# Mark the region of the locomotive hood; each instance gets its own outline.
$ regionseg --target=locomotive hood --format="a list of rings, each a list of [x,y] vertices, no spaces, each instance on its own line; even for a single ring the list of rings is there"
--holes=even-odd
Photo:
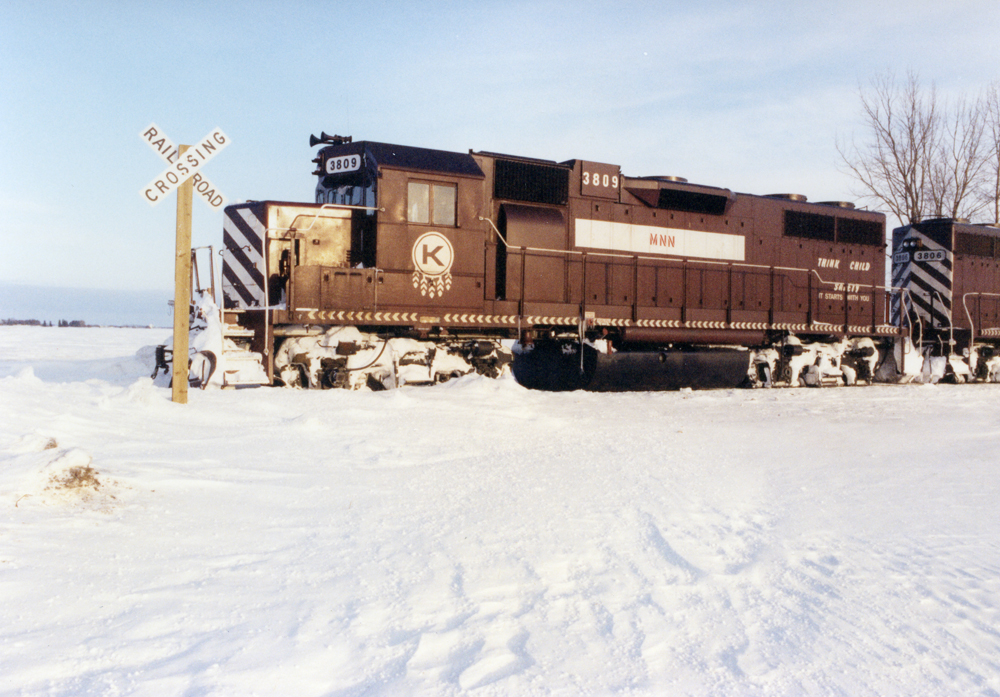
[[[408,169],[480,178],[484,178],[485,174],[471,155],[409,146],[404,146],[367,141],[328,145],[319,151],[317,157],[313,160],[318,166],[314,174],[328,176],[363,168],[375,170],[380,167],[388,167],[400,169]],[[359,156],[353,160],[351,156]]]

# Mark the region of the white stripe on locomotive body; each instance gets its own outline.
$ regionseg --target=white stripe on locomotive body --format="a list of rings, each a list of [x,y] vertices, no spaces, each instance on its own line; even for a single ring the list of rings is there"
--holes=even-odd
[[[893,252],[893,260],[891,285],[893,288],[908,289],[911,275],[911,265],[908,254],[906,257],[907,261],[903,262],[897,262],[896,254],[900,253],[899,248],[894,247]],[[900,293],[894,293],[891,297],[891,323],[895,326],[901,326],[904,324],[903,317],[903,302],[908,306],[912,303]],[[900,245],[905,241],[901,240]]]
[[[256,266],[251,264],[249,270],[245,262],[238,258],[234,251],[227,248],[223,255],[223,271],[222,288],[230,307],[245,309],[264,306],[264,296],[262,284],[252,276],[251,270],[257,270]],[[236,251],[244,252],[243,248]]]
[[[600,249],[625,253],[667,255],[730,261],[745,261],[745,238],[739,235],[660,227],[618,222],[604,221],[576,218],[575,223],[575,246]]]
[[[226,294],[242,309],[262,306],[264,302],[263,290],[247,271],[245,267],[230,254],[226,254],[223,258],[224,265],[223,288],[225,293],[227,282],[234,291],[238,288],[242,289],[245,293],[234,292]],[[247,302],[243,299],[247,296],[253,297],[253,302]],[[231,275],[224,273],[227,268]]]
[[[910,284],[918,280],[927,287],[928,292],[936,292],[947,299],[949,308],[951,303],[952,287],[952,274],[951,270],[953,259],[952,251],[918,233],[914,236],[923,243],[921,251],[928,252],[940,251],[944,253],[944,260],[931,262],[915,261],[912,253],[909,264],[910,270]]]
[[[951,327],[953,296],[953,272],[954,256],[952,251],[911,226],[893,251],[892,287],[907,289],[908,293],[904,301],[898,295],[893,297],[891,309],[893,323],[899,326],[903,320],[901,302],[906,302],[911,312],[915,313],[922,321],[938,327]],[[926,255],[934,260],[916,260],[916,254],[939,253]],[[904,243],[912,243],[905,247]]]
[[[263,246],[266,235],[266,225],[253,213],[251,209],[244,209],[237,211],[247,225],[257,236],[257,240],[250,240],[244,235],[243,237],[244,243],[249,249],[247,252],[247,257],[262,274],[264,273],[263,262]]]
[[[223,272],[222,287],[229,306],[244,309],[265,306],[263,280],[266,276],[262,249],[266,234],[266,225],[253,212],[250,208],[227,208],[224,220],[224,233],[226,237],[226,247],[223,254]]]

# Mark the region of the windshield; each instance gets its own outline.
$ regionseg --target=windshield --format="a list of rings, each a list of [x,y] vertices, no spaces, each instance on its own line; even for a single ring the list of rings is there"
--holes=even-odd
[[[359,153],[333,157],[327,157],[325,171],[319,175],[316,190],[316,202],[320,204],[333,204],[374,208],[376,204],[375,184],[377,179],[373,170],[375,166],[372,157],[364,157]]]

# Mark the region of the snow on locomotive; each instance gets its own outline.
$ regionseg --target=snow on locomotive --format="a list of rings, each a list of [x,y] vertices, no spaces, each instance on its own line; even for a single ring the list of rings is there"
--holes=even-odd
[[[885,216],[840,202],[810,203],[797,194],[749,195],[663,176],[628,177],[616,165],[579,160],[560,163],[485,152],[456,153],[321,135],[318,143],[316,203],[248,202],[225,210],[221,322],[209,360],[196,361],[201,384],[235,385],[261,383],[306,387],[380,388],[443,380],[473,371],[496,377],[510,366],[519,383],[539,389],[634,390],[776,384],[815,385],[924,376],[993,377],[992,346],[1000,335],[996,291],[1000,273],[985,274],[976,264],[957,261],[984,238],[1000,254],[996,230],[956,231],[946,242],[942,224],[912,226],[895,232],[893,288],[885,287]],[[258,372],[227,368],[226,355],[259,357]],[[958,293],[975,299],[961,313],[950,311]],[[951,263],[947,290],[932,265]],[[912,250],[947,249],[942,260]],[[935,280],[928,300],[922,292],[927,278]]]

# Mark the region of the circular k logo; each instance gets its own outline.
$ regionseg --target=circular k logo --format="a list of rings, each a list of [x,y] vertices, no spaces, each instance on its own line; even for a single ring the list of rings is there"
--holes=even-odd
[[[440,296],[451,287],[452,279],[450,272],[454,258],[454,250],[449,240],[439,232],[429,232],[420,236],[414,244],[412,251],[412,257],[415,269],[413,276],[413,286],[420,290],[421,294],[431,297]]]
[[[452,265],[454,252],[450,241],[439,232],[429,232],[420,236],[415,242],[412,253],[415,269],[429,276],[439,276],[449,272]]]

